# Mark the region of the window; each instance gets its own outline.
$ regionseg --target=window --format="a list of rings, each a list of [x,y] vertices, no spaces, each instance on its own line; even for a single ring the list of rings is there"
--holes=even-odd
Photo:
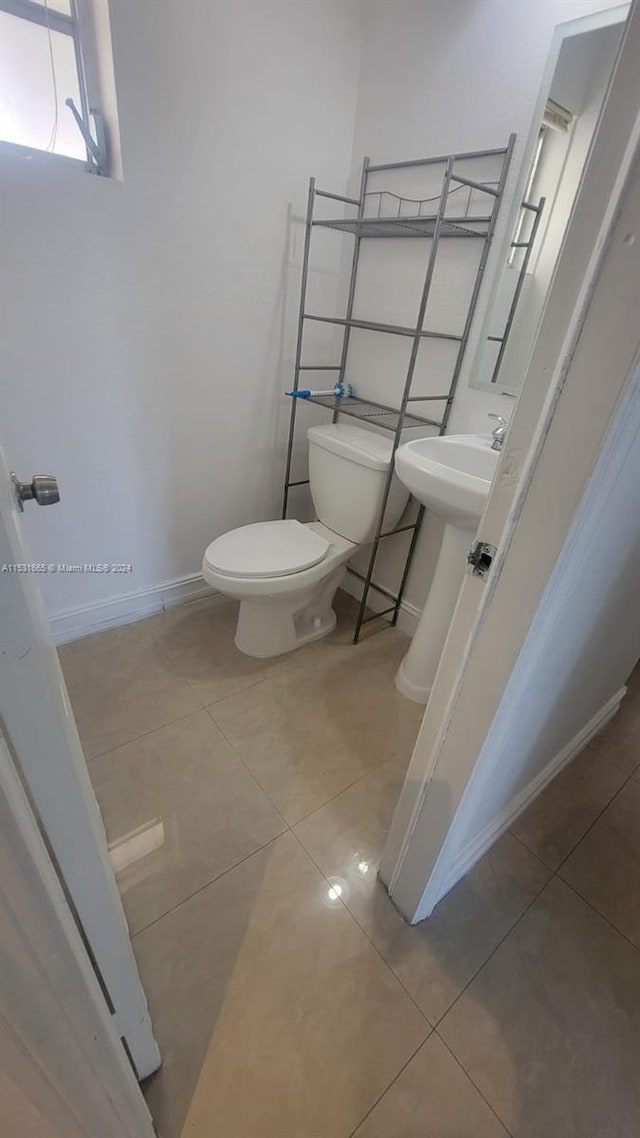
[[[89,105],[79,23],[78,0],[0,0],[0,141],[31,149],[83,160],[92,173],[107,174],[104,128],[100,114]]]
[[[571,128],[574,121],[572,113],[550,98],[546,105],[524,191],[524,202],[535,206],[542,195],[547,197],[546,211],[548,215],[553,203],[553,191],[560,179],[568,147]],[[529,240],[535,223],[535,213],[523,205],[519,212],[508,260],[509,266],[519,268],[524,254],[522,246]],[[533,263],[529,262],[528,272],[533,272]]]

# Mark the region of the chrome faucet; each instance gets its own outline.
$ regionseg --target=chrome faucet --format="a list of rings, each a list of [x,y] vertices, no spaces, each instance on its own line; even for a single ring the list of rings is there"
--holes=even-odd
[[[488,417],[498,421],[498,425],[492,431],[492,438],[491,449],[499,452],[502,448],[508,425],[506,420],[500,414],[489,413]]]

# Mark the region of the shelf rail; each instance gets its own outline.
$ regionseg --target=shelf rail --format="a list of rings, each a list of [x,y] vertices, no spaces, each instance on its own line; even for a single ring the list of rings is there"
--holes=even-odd
[[[500,343],[490,382],[496,385],[499,375],[525,278],[530,259],[535,243],[538,230],[546,202],[545,197],[541,197],[537,205],[524,201],[521,208],[533,212],[534,217],[528,239],[524,241],[512,241],[510,247],[525,250],[519,270],[516,285],[508,313],[502,337],[487,336],[488,340]]]
[[[394,473],[394,456],[404,430],[429,427],[444,435],[446,431],[483,279],[515,142],[514,133],[504,148],[374,165],[364,158],[358,199],[317,189],[311,177],[307,201],[293,387],[294,392],[299,390],[301,372],[315,370],[337,372],[337,382],[344,385],[352,328],[407,337],[412,341],[400,402],[397,407],[358,397],[311,396],[308,401],[331,410],[333,423],[344,414],[393,432],[392,454],[366,573],[362,573],[349,566],[348,571],[362,583],[362,594],[353,639],[357,644],[363,625],[391,613],[391,625],[396,625],[425,509],[419,504],[413,521],[385,530],[385,515]],[[362,239],[408,236],[430,240],[416,323],[410,327],[354,318],[353,311]],[[483,242],[462,332],[436,332],[424,327],[442,236],[475,238]],[[307,312],[306,306],[311,240],[314,227],[336,228],[353,234],[354,243],[344,317],[329,317]],[[389,217],[364,217],[369,193],[384,195],[387,191],[367,191],[370,174],[438,164],[444,166],[440,194],[431,199],[399,199],[407,203],[414,202],[420,210],[426,201],[438,201],[434,213],[403,216],[400,203],[396,214]],[[440,395],[418,395],[411,392],[421,342],[430,338],[450,341],[457,346],[448,390]],[[302,364],[304,325],[307,320],[344,327],[339,365]],[[411,535],[400,582],[396,592],[374,580],[374,572],[381,541],[403,532]],[[502,158],[498,180],[484,183],[455,172],[457,162],[490,157]],[[292,397],[282,514],[286,518],[291,487],[309,484],[307,479],[291,480],[291,474],[298,399]],[[314,219],[315,199],[321,197],[357,207],[356,217],[344,219]],[[469,190],[465,217],[446,216],[450,195],[465,187]],[[488,215],[476,216],[468,213],[473,192],[487,193],[493,202]],[[409,411],[408,403],[439,402],[445,405],[441,418],[432,418]],[[365,615],[371,589],[392,602],[391,607]],[[482,231],[469,230],[469,224],[482,224]],[[540,219],[536,214],[534,229]]]

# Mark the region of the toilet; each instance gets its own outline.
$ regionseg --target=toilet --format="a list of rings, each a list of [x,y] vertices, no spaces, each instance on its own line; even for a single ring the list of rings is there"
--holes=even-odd
[[[328,634],[337,624],[332,602],[349,560],[357,549],[373,541],[392,457],[392,440],[363,429],[340,423],[310,427],[307,433],[309,452],[309,482],[317,520],[306,525],[294,520],[270,521],[244,526],[225,533],[206,547],[202,570],[204,578],[216,591],[241,601],[235,639],[238,649],[249,656],[263,658],[281,655]],[[385,513],[385,531],[395,528],[410,495],[394,474]]]

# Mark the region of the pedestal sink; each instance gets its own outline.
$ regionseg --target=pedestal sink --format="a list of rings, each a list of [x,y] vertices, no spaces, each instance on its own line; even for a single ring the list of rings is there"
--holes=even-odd
[[[453,435],[415,440],[402,445],[396,450],[395,467],[398,477],[419,501],[446,521],[442,544],[432,584],[411,645],[396,674],[396,686],[407,698],[426,704],[438,664],[466,567],[466,558],[486,502],[499,455],[491,446],[492,437],[477,435]]]

